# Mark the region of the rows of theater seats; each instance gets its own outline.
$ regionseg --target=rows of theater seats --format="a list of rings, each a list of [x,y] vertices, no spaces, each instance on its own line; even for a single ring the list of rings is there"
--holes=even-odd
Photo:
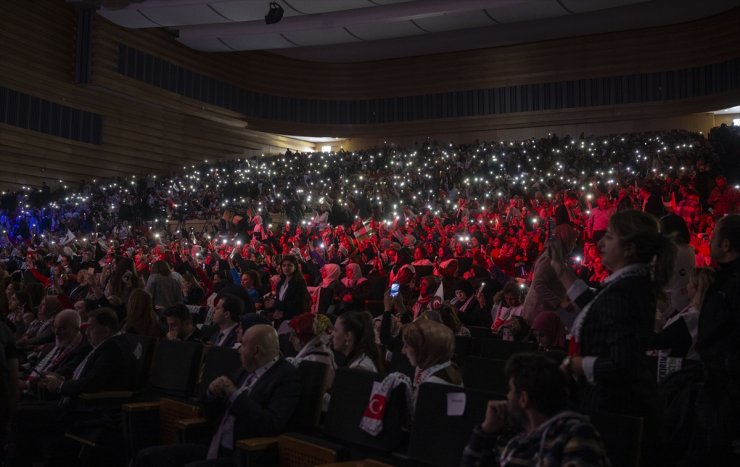
[[[455,359],[463,371],[464,388],[426,383],[420,387],[415,414],[407,414],[405,395],[400,387],[390,395],[383,418],[383,429],[379,435],[372,436],[359,427],[366,410],[374,383],[383,381],[383,374],[341,368],[336,371],[329,408],[321,421],[322,395],[325,366],[314,362],[302,362],[300,366],[302,389],[301,401],[290,425],[291,432],[277,438],[241,440],[237,443],[241,465],[265,466],[270,465],[293,466],[320,465],[343,462],[353,465],[373,465],[359,459],[373,459],[377,465],[408,465],[445,466],[459,465],[463,449],[474,426],[482,421],[488,400],[506,398],[507,386],[503,371],[506,359],[514,353],[537,350],[533,345],[501,341],[484,329],[473,329],[474,338],[458,337]],[[234,376],[240,369],[238,350],[127,335],[138,363],[135,387],[131,392],[81,395],[80,401],[93,407],[104,407],[106,415],[103,420],[71,427],[65,436],[81,445],[81,460],[91,464],[128,465],[139,451],[146,446],[184,442],[207,442],[218,427],[207,424],[208,405],[203,403],[206,390],[211,381],[221,375]],[[613,466],[637,466],[642,432],[642,419],[614,414],[590,414],[593,422],[602,434]],[[403,355],[395,355],[388,370],[413,375],[413,369]],[[464,395],[464,409],[461,414],[448,413],[448,394]]]

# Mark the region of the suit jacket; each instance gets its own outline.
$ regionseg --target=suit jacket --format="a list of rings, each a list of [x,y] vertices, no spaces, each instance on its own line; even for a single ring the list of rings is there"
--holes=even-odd
[[[251,437],[274,436],[287,431],[291,419],[300,399],[301,393],[300,375],[298,369],[288,362],[281,358],[266,372],[257,381],[249,394],[243,392],[228,408],[229,413],[235,417],[234,441]]]
[[[75,369],[82,361],[92,349],[88,341],[83,338],[76,347],[64,356],[64,358],[55,365],[50,366],[46,371],[56,373],[66,378],[71,378],[72,375]],[[49,344],[42,352],[39,356],[39,361],[43,360],[46,355],[53,350],[56,344]]]
[[[220,344],[220,347],[224,347],[231,348],[237,343],[237,332],[238,324],[235,326],[233,326],[226,336],[226,337],[222,344]],[[209,342],[214,345],[218,345],[219,336],[220,330],[218,330],[210,337]]]
[[[283,311],[283,316],[282,320],[289,320],[304,311],[304,306],[308,293],[306,286],[302,281],[300,285],[294,280],[289,283],[283,300],[277,299],[275,305],[275,309]],[[279,297],[279,293],[286,278],[282,278],[276,289]]]
[[[645,353],[653,333],[656,304],[656,299],[649,276],[640,275],[619,278],[592,301],[588,313],[583,320],[579,342],[581,355],[597,357],[594,366],[595,385],[581,380],[581,407],[587,410],[631,414],[646,417],[654,415],[653,407],[658,407],[656,382],[648,367]],[[589,296],[594,297],[589,289],[574,301],[581,308],[590,301]]]
[[[92,350],[78,378],[65,381],[60,387],[58,392],[63,396],[74,397],[84,392],[94,392],[114,390],[125,390],[130,389],[135,378],[136,364],[131,348],[125,336],[117,335],[108,339]]]

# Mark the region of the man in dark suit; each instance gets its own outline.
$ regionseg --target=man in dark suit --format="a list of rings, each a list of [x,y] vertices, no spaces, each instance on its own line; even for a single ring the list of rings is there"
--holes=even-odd
[[[260,436],[274,436],[287,430],[289,421],[299,402],[301,391],[299,374],[296,368],[279,356],[279,342],[276,330],[269,325],[257,324],[244,331],[241,341],[240,354],[242,366],[249,374],[238,386],[225,375],[216,379],[210,384],[208,391],[211,397],[220,399],[224,402],[225,410],[217,429],[208,446],[193,444],[174,446],[157,446],[142,450],[133,464],[138,467],[173,467],[187,464],[192,467],[199,466],[232,466],[236,440]]]
[[[77,402],[76,398],[80,393],[129,389],[134,379],[135,363],[133,354],[124,335],[116,335],[119,328],[118,320],[114,311],[106,308],[91,311],[87,324],[87,337],[93,348],[75,369],[69,379],[56,374],[49,374],[38,383],[50,396],[57,395],[61,400],[24,403],[20,404],[14,418],[12,430],[16,438],[16,457],[14,465],[30,465],[33,456],[43,455],[46,446],[51,445],[56,449],[60,446],[64,431],[79,418],[74,408]]]
[[[218,326],[219,330],[210,339],[211,344],[218,346],[231,348],[237,343],[238,337],[237,332],[239,317],[243,311],[242,303],[236,296],[226,295],[216,301],[213,317],[213,323]]]
[[[65,309],[58,313],[54,320],[53,326],[55,337],[55,342],[50,344],[42,350],[37,361],[29,367],[21,382],[21,388],[30,390],[35,393],[35,389],[39,381],[49,375],[55,374],[64,378],[70,378],[77,367],[91,350],[91,346],[82,335],[80,330],[81,322],[80,316],[75,310]]]
[[[697,402],[700,425],[706,436],[706,452],[699,459],[707,465],[737,465],[740,455],[740,405],[738,398],[740,387],[740,215],[728,215],[718,220],[710,242],[710,256],[717,262],[718,268],[714,275],[714,283],[706,292],[699,319],[696,348],[704,366],[704,386],[699,394]]]

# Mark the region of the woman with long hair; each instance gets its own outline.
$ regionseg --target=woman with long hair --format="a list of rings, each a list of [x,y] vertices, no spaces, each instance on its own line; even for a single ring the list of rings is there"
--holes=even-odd
[[[379,349],[375,341],[372,317],[368,311],[355,311],[342,314],[336,320],[332,337],[332,346],[335,352],[338,352],[344,356],[344,366],[350,368],[356,368],[374,372],[380,371],[382,367]]]
[[[309,296],[305,280],[299,269],[298,259],[291,255],[286,255],[280,263],[280,281],[277,286],[275,299],[265,299],[265,308],[272,313],[272,317],[276,325],[285,320],[289,320],[308,309]]]
[[[694,360],[699,360],[699,356],[695,349],[698,332],[698,324],[701,307],[707,291],[714,281],[714,272],[708,268],[698,268],[693,270],[689,276],[686,286],[689,303],[684,309],[677,311],[672,315],[668,316],[663,328],[655,335],[651,343],[651,348],[668,350],[669,356]]]
[[[122,328],[125,333],[141,335],[157,338],[161,337],[162,331],[157,316],[154,311],[152,299],[151,295],[143,289],[135,289],[131,294],[128,301],[125,321]]]
[[[120,256],[116,258],[115,267],[106,286],[104,292],[106,297],[110,302],[112,297],[117,297],[124,306],[128,302],[129,296],[134,289],[143,287],[142,282],[136,271],[135,264],[133,260],[127,257]]]

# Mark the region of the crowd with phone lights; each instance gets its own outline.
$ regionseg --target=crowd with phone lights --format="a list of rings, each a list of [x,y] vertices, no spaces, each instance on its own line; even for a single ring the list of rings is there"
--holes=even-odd
[[[702,362],[697,347],[698,314],[718,261],[711,242],[719,220],[740,215],[739,135],[724,127],[714,129],[709,136],[681,130],[601,136],[550,136],[519,141],[477,141],[462,145],[423,140],[406,149],[392,143],[366,150],[249,156],[187,165],[167,176],[144,175],[78,182],[65,181],[3,193],[0,202],[0,275],[6,290],[2,320],[13,330],[25,367],[22,388],[62,383],[44,378],[39,351],[55,341],[55,319],[62,310],[74,310],[82,324],[100,307],[115,311],[122,331],[175,340],[197,337],[199,328],[212,326],[221,331],[212,343],[238,347],[242,341],[240,319],[254,315],[294,342],[297,356],[308,342],[338,354],[342,365],[385,372],[396,351],[419,363],[409,345],[412,334],[433,331],[408,327],[423,320],[438,323],[459,337],[483,328],[503,341],[530,342],[541,351],[566,358],[579,331],[579,305],[571,294],[573,280],[597,289],[608,282],[617,262],[609,248],[613,215],[647,214],[677,245],[681,274],[670,279],[656,305],[653,333],[646,352]],[[575,377],[590,378],[587,358],[576,357]],[[193,326],[185,328],[173,307],[186,306]],[[678,317],[690,337],[688,344],[673,337]],[[312,339],[316,328],[334,336],[321,343]],[[364,350],[357,346],[362,332],[371,334]],[[236,306],[225,296],[239,298]]]

